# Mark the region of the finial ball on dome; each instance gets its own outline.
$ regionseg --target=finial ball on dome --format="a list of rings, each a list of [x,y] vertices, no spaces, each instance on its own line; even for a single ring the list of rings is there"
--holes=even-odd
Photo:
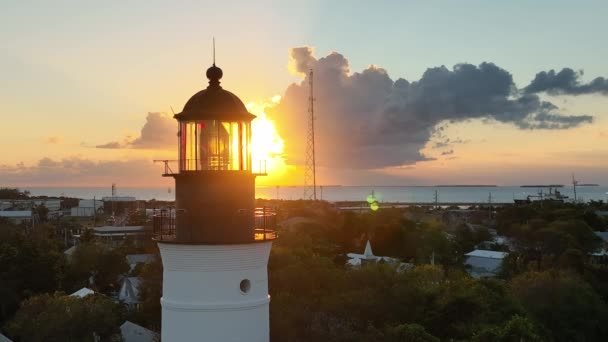
[[[206,74],[207,78],[211,81],[217,81],[221,79],[223,75],[223,71],[218,67],[214,65],[207,69]]]

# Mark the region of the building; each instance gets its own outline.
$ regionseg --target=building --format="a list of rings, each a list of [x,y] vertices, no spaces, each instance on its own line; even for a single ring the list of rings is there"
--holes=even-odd
[[[149,232],[145,226],[103,226],[99,227],[89,228],[93,230],[95,236],[101,238],[101,240],[113,246],[120,245],[125,239],[130,238],[137,244],[146,239],[149,238]],[[76,238],[80,236],[75,235]]]
[[[240,99],[220,86],[222,70],[214,65],[207,70],[209,86],[191,97],[182,111],[174,116],[178,123],[178,167],[172,168],[166,164],[164,176],[175,178],[175,218],[170,212],[153,216],[154,235],[158,243],[163,265],[162,341],[269,341],[269,303],[267,265],[272,242],[276,236],[273,230],[262,224],[273,221],[259,218],[270,212],[255,209],[255,178],[260,175],[252,172],[251,145],[251,121],[255,116],[249,113]]]
[[[138,325],[129,321],[126,321],[120,326],[122,341],[127,342],[152,342],[159,341],[159,337],[157,333]]]
[[[107,196],[102,198],[103,202],[104,213],[111,215],[121,215],[134,210],[138,209],[137,201],[135,197],[125,196]]]
[[[509,254],[505,252],[482,250],[475,250],[466,254],[465,253],[466,258],[465,265],[467,268],[470,275],[475,278],[484,278],[496,276],[500,270],[503,260]]]
[[[31,210],[6,210],[4,211],[0,211],[0,217],[6,218],[7,219],[16,224],[28,224],[32,223],[33,219],[33,215]]]
[[[146,264],[150,263],[155,260],[153,259],[156,257],[152,254],[128,254],[130,255],[126,255],[127,263],[128,263],[130,267],[130,271],[133,271],[137,265],[142,264]]]
[[[347,256],[349,258],[346,263],[347,266],[358,268],[367,263],[387,263],[395,266],[398,271],[404,271],[409,269],[413,267],[413,265],[409,263],[402,263],[399,259],[390,257],[382,256],[377,256],[373,254],[371,244],[369,240],[368,240],[363,254],[352,253],[348,253]]]
[[[86,296],[95,294],[95,291],[94,291],[89,288],[84,287],[77,291],[71,294],[70,295],[70,296],[82,298],[86,297]]]
[[[70,215],[78,217],[90,217],[98,214],[100,210],[104,207],[104,202],[99,200],[92,199],[86,199],[84,200],[79,200],[79,203],[77,207],[72,207],[70,210]]]
[[[118,300],[126,304],[129,309],[134,310],[139,308],[139,304],[140,302],[139,297],[139,293],[140,279],[137,277],[125,277],[122,281],[121,287],[118,294]]]
[[[354,266],[360,266],[366,263],[374,262],[372,263],[384,262],[391,263],[395,262],[399,262],[399,260],[394,258],[380,256],[376,256],[373,254],[370,241],[368,240],[363,254],[350,253],[346,254],[349,259],[347,261],[347,265]]]

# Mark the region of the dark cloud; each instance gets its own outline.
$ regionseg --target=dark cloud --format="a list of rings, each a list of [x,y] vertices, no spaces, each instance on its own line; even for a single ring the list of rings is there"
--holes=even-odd
[[[69,184],[74,185],[110,184],[117,181],[134,185],[140,184],[144,185],[157,184],[161,182],[162,167],[147,160],[115,160],[97,161],[76,157],[55,160],[47,157],[39,160],[36,164],[27,166],[23,163],[12,165],[0,165],[0,178],[4,184],[19,185],[24,184],[28,186]]]
[[[549,71],[544,71],[537,73],[534,79],[524,90],[528,94],[544,92],[553,95],[559,95],[563,94],[570,95],[579,95],[584,94],[599,93],[604,95],[608,95],[608,80],[602,77],[598,77],[586,84],[581,84],[580,79],[583,75],[582,71],[577,72],[570,68],[564,68],[558,72],[553,69]]]
[[[448,150],[450,151],[445,151],[440,154],[443,156],[445,156],[454,154],[454,150]]]
[[[156,149],[161,149],[174,147],[176,143],[176,121],[165,113],[155,112],[149,112],[146,118],[146,122],[141,130],[140,136],[134,139],[130,137],[126,137],[122,142],[114,141],[103,144],[97,145],[96,148],[114,149],[127,148]]]
[[[393,80],[384,69],[372,65],[361,72],[350,73],[349,62],[343,55],[336,53],[317,59],[309,46],[290,50],[291,68],[302,74],[313,68],[314,73],[317,162],[324,166],[368,169],[411,164],[419,161],[428,160],[420,151],[431,139],[439,124],[479,119],[508,123],[522,129],[566,129],[592,121],[592,116],[561,115],[555,105],[531,93],[520,95],[509,72],[491,63],[483,63],[479,65],[459,64],[450,69],[444,66],[427,69],[420,80],[411,82],[401,78]],[[308,74],[302,82],[288,86],[279,105],[267,111],[277,123],[281,135],[286,138],[286,153],[290,163],[302,163],[305,147],[309,91]]]

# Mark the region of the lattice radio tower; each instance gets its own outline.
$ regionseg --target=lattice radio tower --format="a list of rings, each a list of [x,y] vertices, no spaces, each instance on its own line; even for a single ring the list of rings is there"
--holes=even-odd
[[[314,102],[315,100],[313,94],[313,71],[312,68],[309,72],[309,89],[310,93],[308,98],[309,102],[308,112],[309,114],[306,150],[306,161],[304,179],[305,184],[304,193],[304,199],[308,199],[317,200],[316,189],[316,172],[315,149],[315,138],[314,123],[315,119],[314,114]]]

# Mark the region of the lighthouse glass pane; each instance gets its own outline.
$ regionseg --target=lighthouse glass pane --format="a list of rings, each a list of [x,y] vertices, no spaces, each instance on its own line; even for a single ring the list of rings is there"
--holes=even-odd
[[[250,165],[248,153],[248,124],[241,122],[235,122],[212,120],[205,120],[203,121],[183,122],[180,126],[180,169],[184,171],[211,170],[248,170]]]
[[[241,139],[242,147],[241,152],[244,168],[244,169],[249,170],[251,169],[251,156],[249,151],[250,149],[250,123],[242,123],[241,126],[242,130],[241,131]]]

